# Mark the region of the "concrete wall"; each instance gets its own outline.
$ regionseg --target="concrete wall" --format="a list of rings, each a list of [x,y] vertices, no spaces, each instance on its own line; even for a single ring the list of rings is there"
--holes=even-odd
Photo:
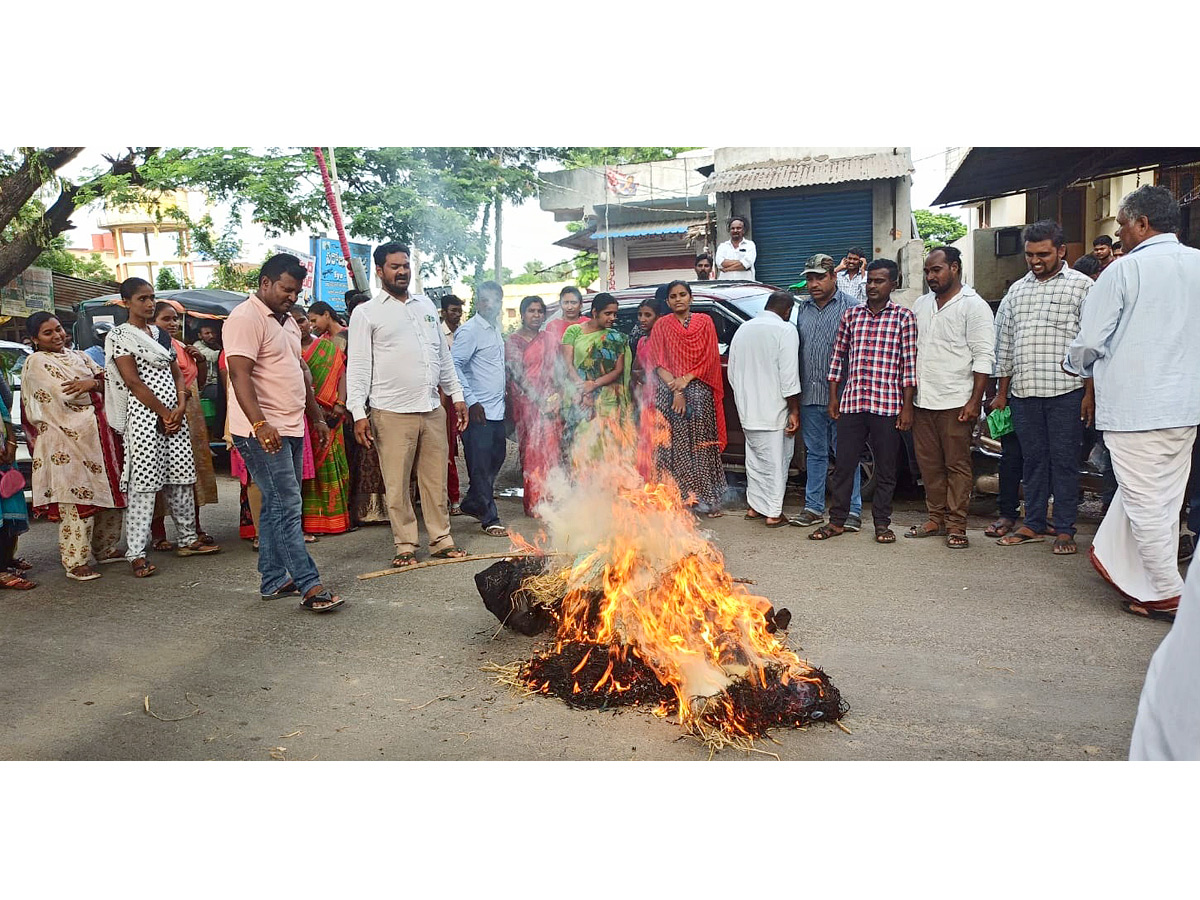
[[[964,254],[964,263],[968,253],[971,257],[971,269],[964,264],[964,278],[981,296],[990,301],[1000,301],[1011,284],[1025,275],[1028,270],[1023,253],[1000,258],[995,255],[995,233],[998,228],[976,229],[954,243]],[[970,245],[968,249],[963,249],[966,243]]]
[[[637,186],[636,193],[626,196],[616,194],[608,187],[603,165],[542,173],[538,199],[541,209],[554,212],[557,221],[577,221],[583,217],[595,214],[595,206],[625,202],[639,202],[649,200],[701,196],[700,189],[706,179],[696,170],[712,163],[712,156],[702,155],[617,167],[623,176],[632,176]]]

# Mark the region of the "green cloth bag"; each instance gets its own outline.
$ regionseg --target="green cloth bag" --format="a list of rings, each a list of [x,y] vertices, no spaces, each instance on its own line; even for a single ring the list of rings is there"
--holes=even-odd
[[[1006,405],[1004,408],[992,411],[987,417],[988,428],[992,438],[997,439],[1014,431],[1010,408]]]

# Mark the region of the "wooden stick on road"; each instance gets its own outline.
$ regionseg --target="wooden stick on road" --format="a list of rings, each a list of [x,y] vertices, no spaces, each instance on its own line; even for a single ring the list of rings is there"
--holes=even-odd
[[[501,553],[478,554],[455,558],[439,559],[434,559],[401,567],[391,568],[359,575],[357,580],[363,580],[392,575],[428,567],[481,560],[494,559],[525,558],[545,555],[551,556],[556,554],[545,554],[522,552],[505,552]]]

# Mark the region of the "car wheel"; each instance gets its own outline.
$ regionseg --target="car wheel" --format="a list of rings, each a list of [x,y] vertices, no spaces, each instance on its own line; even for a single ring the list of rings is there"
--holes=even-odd
[[[861,497],[864,502],[869,501],[873,496],[877,484],[876,473],[876,467],[872,449],[868,444],[865,448],[861,457],[859,466],[861,479]]]

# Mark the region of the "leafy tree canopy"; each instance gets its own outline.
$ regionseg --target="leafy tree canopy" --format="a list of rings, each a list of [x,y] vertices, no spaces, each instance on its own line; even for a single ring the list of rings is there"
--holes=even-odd
[[[955,216],[943,213],[937,213],[924,209],[913,210],[913,215],[916,221],[919,236],[924,240],[926,252],[937,246],[950,244],[967,233],[967,227]]]

